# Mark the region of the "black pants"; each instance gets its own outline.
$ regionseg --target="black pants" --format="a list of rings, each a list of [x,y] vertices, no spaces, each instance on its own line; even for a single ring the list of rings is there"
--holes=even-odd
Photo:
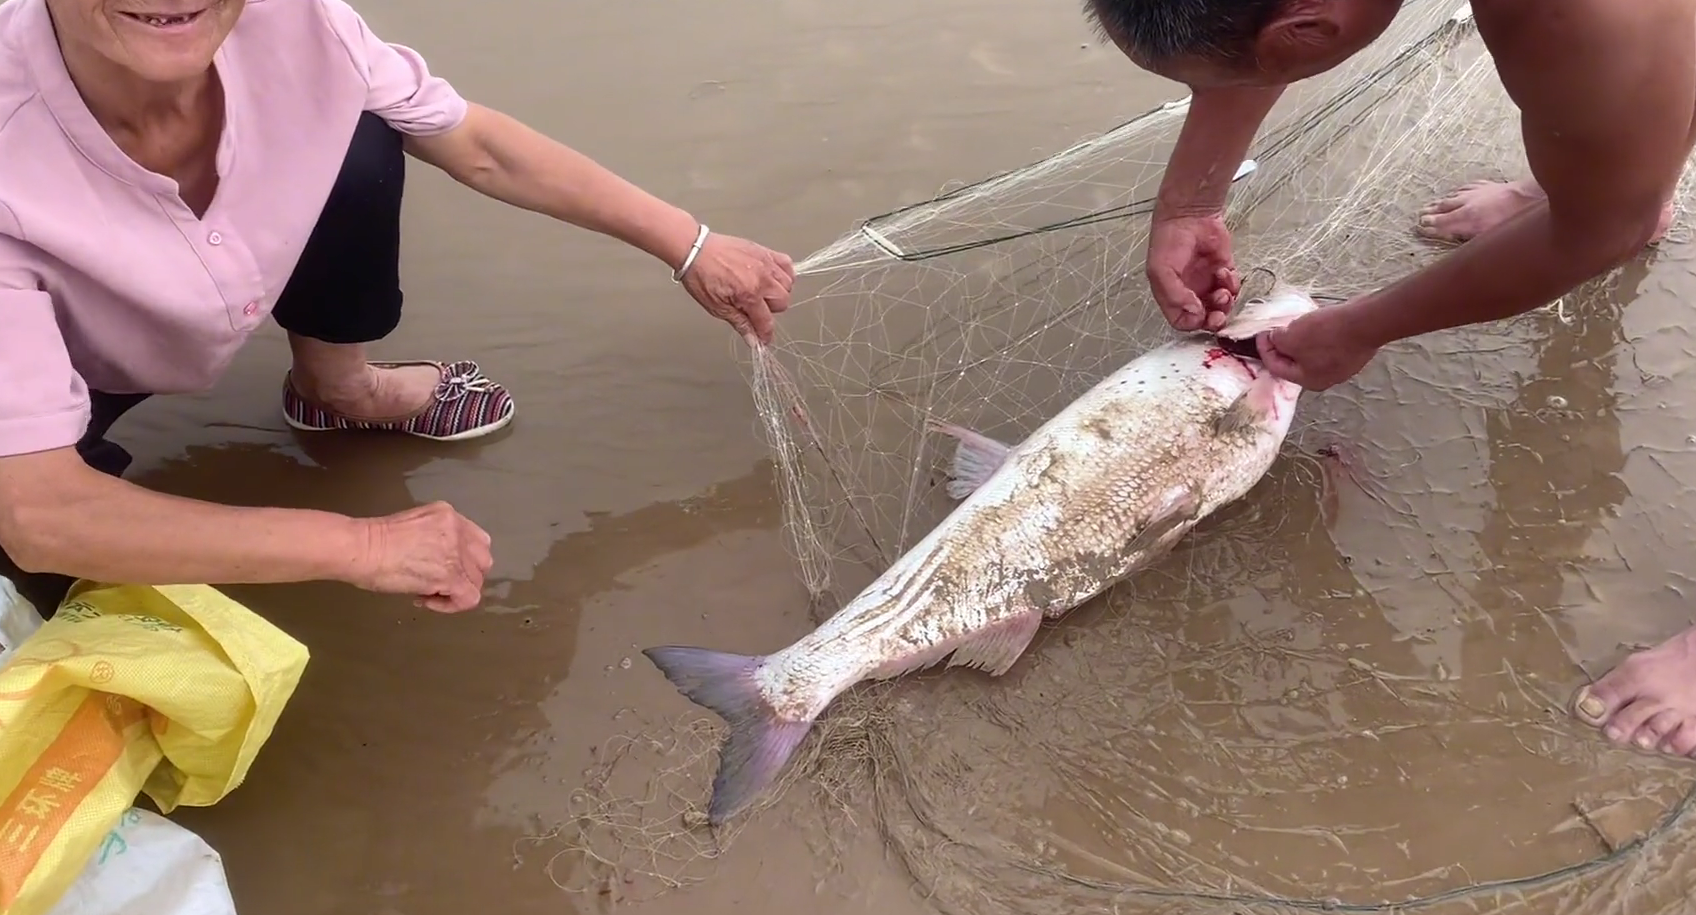
[[[362,114],[336,181],[297,264],[272,312],[276,322],[288,332],[331,343],[364,343],[384,338],[398,326],[403,298],[399,280],[400,226],[406,164],[402,136],[375,114]],[[91,392],[91,420],[76,449],[90,467],[120,477],[132,462],[132,455],[105,437],[117,419],[151,395]],[[0,573],[12,577],[46,617],[55,609],[71,579],[60,576],[24,576],[0,551]],[[47,592],[30,586],[48,581]]]

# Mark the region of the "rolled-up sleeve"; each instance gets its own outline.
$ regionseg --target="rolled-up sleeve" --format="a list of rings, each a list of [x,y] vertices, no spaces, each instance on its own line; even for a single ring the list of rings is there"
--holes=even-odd
[[[76,444],[90,420],[89,399],[86,383],[73,368],[50,294],[35,286],[27,262],[26,249],[12,237],[0,236],[0,457],[50,450]],[[0,226],[9,216],[0,207]]]
[[[319,0],[330,25],[347,48],[354,65],[368,85],[366,110],[379,116],[400,132],[419,136],[439,135],[457,127],[465,117],[468,105],[448,81],[431,73],[423,57],[412,48],[379,40],[359,14],[345,0]]]

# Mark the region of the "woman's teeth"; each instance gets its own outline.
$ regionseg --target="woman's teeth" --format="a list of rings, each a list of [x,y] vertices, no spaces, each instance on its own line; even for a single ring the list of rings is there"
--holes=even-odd
[[[186,23],[197,17],[199,12],[189,14],[169,15],[128,14],[133,18],[150,25],[158,27],[164,27]]]

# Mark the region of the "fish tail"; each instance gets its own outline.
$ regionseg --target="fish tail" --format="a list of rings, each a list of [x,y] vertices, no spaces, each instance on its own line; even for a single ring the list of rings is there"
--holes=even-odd
[[[756,675],[766,658],[732,654],[691,647],[668,646],[644,649],[643,653],[684,696],[722,717],[729,730],[720,748],[718,769],[708,810],[708,821],[715,827],[750,804],[764,790],[770,786],[810,730],[814,722],[783,720],[762,693]]]

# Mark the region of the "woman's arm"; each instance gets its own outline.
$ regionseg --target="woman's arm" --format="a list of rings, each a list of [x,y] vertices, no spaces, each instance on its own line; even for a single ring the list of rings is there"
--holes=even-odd
[[[24,571],[57,573],[103,581],[145,584],[196,582],[219,583],[267,583],[326,579],[348,581],[360,577],[356,570],[368,562],[371,539],[368,522],[326,512],[291,509],[232,507],[157,493],[88,467],[73,447],[0,458],[0,546]]]
[[[433,136],[407,136],[407,151],[488,197],[616,238],[654,256],[676,271],[682,264],[696,238],[699,223],[686,212],[651,195],[582,154],[503,113],[472,103],[458,128]]]
[[[693,216],[637,187],[587,157],[500,112],[472,103],[458,126],[435,136],[407,136],[407,151],[489,197],[621,240],[663,261],[674,273],[689,264],[682,281],[686,290],[708,312],[732,325],[741,336],[770,342],[774,315],[788,309],[795,273],[790,257],[749,241],[707,231]]]
[[[99,581],[142,584],[207,583],[272,583],[331,580],[382,593],[409,595],[433,611],[460,612],[479,605],[484,577],[492,563],[489,535],[443,502],[431,503],[378,519],[358,519],[323,511],[261,507],[234,507],[157,493],[87,467],[75,449],[67,447],[0,458],[0,546],[23,571],[56,573]]]

